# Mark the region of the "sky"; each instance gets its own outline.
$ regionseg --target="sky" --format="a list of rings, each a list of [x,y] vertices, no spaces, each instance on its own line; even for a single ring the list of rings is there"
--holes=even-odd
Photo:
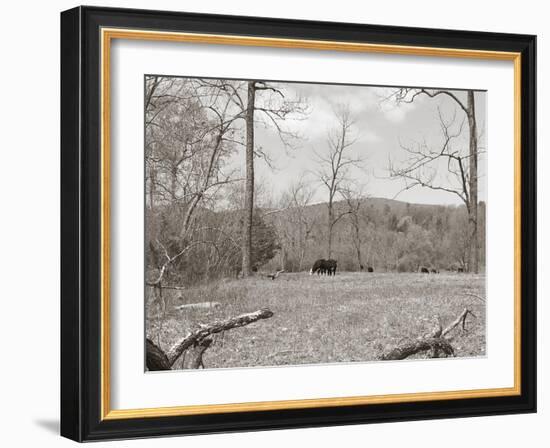
[[[422,95],[409,104],[397,104],[393,101],[385,99],[394,89],[386,87],[288,83],[276,83],[288,98],[301,97],[308,102],[308,114],[300,119],[291,119],[280,123],[283,128],[299,134],[300,138],[293,140],[291,148],[286,147],[272,126],[255,125],[255,141],[273,160],[271,168],[262,160],[256,159],[255,167],[256,177],[265,187],[274,201],[294,182],[303,177],[315,190],[312,202],[325,202],[327,193],[311,173],[317,169],[315,153],[323,155],[328,151],[327,134],[336,126],[335,111],[342,105],[348,105],[355,122],[353,130],[356,140],[350,152],[364,160],[361,169],[354,169],[350,174],[354,181],[362,186],[366,196],[396,199],[413,203],[438,204],[461,204],[460,198],[451,193],[419,187],[403,191],[404,181],[389,179],[389,159],[396,165],[404,164],[408,157],[402,146],[411,146],[423,141],[431,148],[441,148],[443,139],[438,112],[448,121],[456,114],[455,126],[457,130],[465,116],[454,100],[446,96],[432,98]],[[477,126],[480,132],[479,145],[485,152],[486,92],[475,92]],[[486,200],[486,174],[485,154],[479,154],[479,201]],[[468,125],[465,121],[460,138],[454,142],[454,148],[468,154]],[[446,188],[450,185],[445,164],[438,167],[438,183]],[[244,168],[244,151],[239,151],[234,157],[233,163]],[[466,91],[453,91],[466,105]]]

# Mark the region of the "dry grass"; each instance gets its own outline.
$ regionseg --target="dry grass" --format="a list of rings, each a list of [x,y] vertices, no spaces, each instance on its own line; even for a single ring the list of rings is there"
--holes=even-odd
[[[273,317],[242,328],[232,330],[217,338],[214,345],[205,353],[204,360],[206,368],[244,367],[366,361],[375,360],[382,350],[392,347],[405,337],[416,338],[432,330],[435,315],[439,315],[444,328],[468,306],[474,313],[477,319],[468,320],[467,333],[456,329],[451,333],[453,346],[458,357],[480,356],[485,354],[485,304],[465,294],[465,292],[485,297],[485,277],[481,275],[443,273],[438,275],[381,273],[344,273],[331,278],[311,276],[305,273],[285,274],[275,281],[258,277],[242,280],[228,280],[184,291],[167,291],[167,313],[160,326],[159,309],[156,303],[148,306],[147,334],[166,349],[180,337],[198,325],[267,307],[275,313]],[[192,309],[174,310],[176,305],[199,302],[219,302],[220,306],[207,309]],[[179,368],[179,360],[174,368]]]

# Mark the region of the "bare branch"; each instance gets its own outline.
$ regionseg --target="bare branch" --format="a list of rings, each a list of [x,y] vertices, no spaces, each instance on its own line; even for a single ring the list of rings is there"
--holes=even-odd
[[[191,332],[173,345],[166,354],[170,366],[172,366],[182,353],[188,348],[210,335],[236,328],[248,325],[262,319],[267,319],[273,316],[273,312],[266,308],[250,313],[244,314],[222,321],[217,321],[207,325],[202,325],[198,330]]]
[[[165,352],[148,338],[146,340],[146,362],[148,370],[153,371],[170,370],[180,356],[187,350],[193,347],[203,345],[202,353],[210,345],[212,341],[209,336],[236,328],[242,327],[263,319],[267,319],[273,316],[273,312],[266,308],[264,308],[254,312],[244,314],[222,321],[217,321],[207,325],[202,325],[199,329],[189,333],[177,342],[166,352]],[[198,368],[198,364],[191,367]]]
[[[409,190],[418,186],[440,191],[444,191],[456,195],[469,207],[470,200],[468,180],[468,161],[469,155],[464,155],[453,147],[454,142],[462,135],[465,122],[465,118],[456,126],[456,109],[451,119],[446,119],[438,107],[438,116],[443,140],[438,149],[432,149],[425,140],[421,142],[415,142],[411,145],[406,145],[399,141],[400,148],[410,157],[401,166],[397,167],[390,158],[388,162],[388,171],[391,178],[405,180],[404,187],[397,193],[395,197],[404,191]],[[446,161],[447,171],[459,181],[453,185],[451,179],[447,178],[449,185],[446,186],[437,181],[438,171],[437,164],[441,161]]]

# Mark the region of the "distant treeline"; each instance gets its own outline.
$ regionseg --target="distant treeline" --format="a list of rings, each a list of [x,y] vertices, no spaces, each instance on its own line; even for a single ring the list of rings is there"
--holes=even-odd
[[[338,270],[357,271],[370,266],[377,272],[393,271],[414,272],[423,266],[440,270],[457,270],[465,267],[468,257],[468,215],[464,206],[423,205],[379,198],[359,199],[352,207],[344,201],[335,203],[335,209],[341,218],[335,228],[331,257],[338,261]],[[164,262],[168,252],[172,256],[185,249],[184,253],[174,261],[166,274],[164,284],[194,283],[224,277],[237,277],[241,269],[242,210],[212,211],[204,208],[195,212],[193,231],[182,237],[181,223],[187,213],[185,208],[173,204],[155,207],[153,216],[148,208],[146,260],[148,272],[157,272]],[[292,207],[280,210],[255,209],[253,222],[252,271],[273,271],[284,268],[287,272],[308,271],[317,258],[327,258],[327,204],[316,204],[302,207]],[[479,203],[479,223],[480,265],[485,266],[485,203]]]
[[[338,270],[355,271],[371,266],[377,271],[416,272],[421,266],[443,270],[465,269],[468,258],[468,216],[465,206],[421,205],[386,199],[373,198],[360,200],[353,207],[355,214],[348,212],[349,205],[343,201],[336,203],[337,213],[343,216],[337,225],[332,248],[332,258],[338,259]],[[318,204],[306,207],[300,220],[293,219],[295,209],[282,212],[272,219],[281,245],[276,258],[269,263],[268,268],[279,266],[289,271],[301,271],[309,268],[316,259],[326,257],[326,204]],[[482,201],[479,205],[478,235],[480,247],[480,265],[485,266],[485,205]],[[307,229],[307,222],[312,224]]]

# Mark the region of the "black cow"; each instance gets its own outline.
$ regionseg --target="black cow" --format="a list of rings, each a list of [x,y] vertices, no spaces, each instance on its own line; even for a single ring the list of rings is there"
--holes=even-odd
[[[336,274],[337,266],[337,261],[333,259],[330,259],[326,260],[326,265],[327,275],[332,276],[333,276]]]
[[[327,275],[331,276],[336,274],[337,264],[336,260],[331,259],[325,260],[327,259],[317,259],[314,264],[310,271],[310,275],[316,273],[319,275]]]
[[[317,259],[310,270],[310,275],[312,275],[315,273],[319,274],[323,274],[324,272],[324,266],[326,262],[326,260],[324,259]]]
[[[374,272],[374,268],[372,266],[368,266],[367,269],[368,272],[370,273]]]
[[[430,272],[434,274],[438,274],[439,272],[437,269],[433,268],[432,269],[431,267]]]
[[[421,274],[422,273],[428,273],[428,274],[430,273],[429,269],[423,266],[421,266],[419,270]]]

